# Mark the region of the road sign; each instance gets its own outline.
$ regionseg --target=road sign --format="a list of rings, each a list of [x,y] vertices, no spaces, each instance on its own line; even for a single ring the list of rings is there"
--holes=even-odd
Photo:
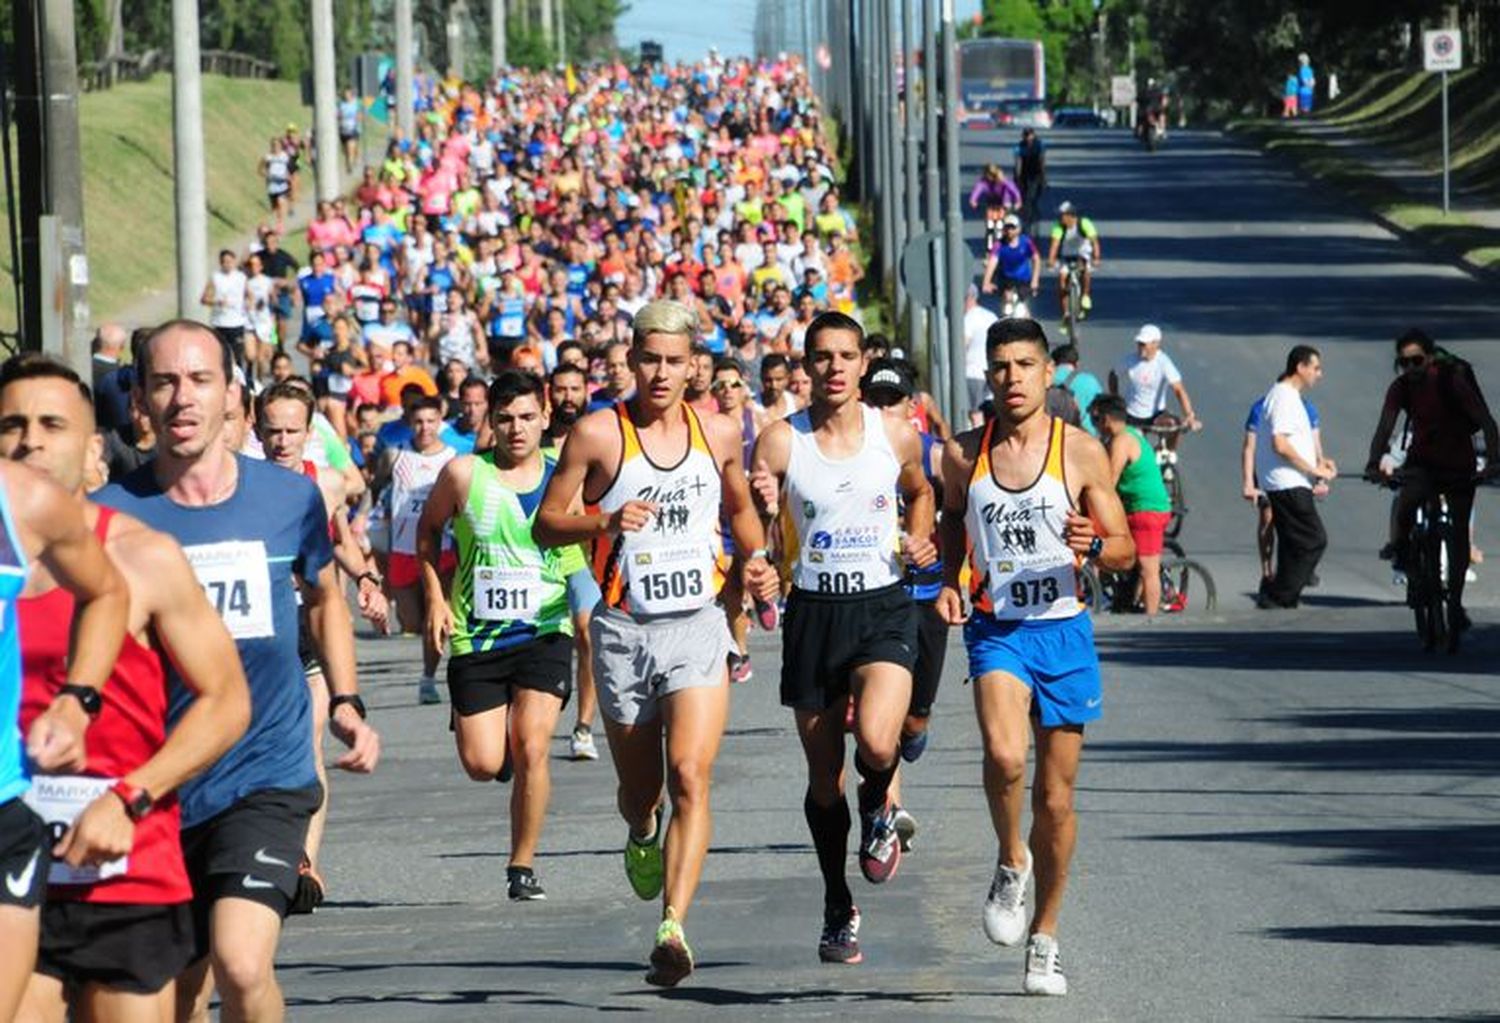
[[[1116,75],[1111,77],[1111,107],[1131,107],[1135,105],[1137,98],[1136,85],[1134,77],[1130,75]]]
[[[900,274],[910,300],[921,306],[937,309],[943,308],[943,277],[942,273],[946,236],[945,230],[922,232],[910,238],[900,255]],[[982,268],[969,249],[965,247],[966,259],[963,276],[966,281],[975,278]]]
[[[1454,71],[1462,69],[1462,37],[1459,29],[1437,29],[1423,32],[1423,47],[1424,67],[1426,71]]]

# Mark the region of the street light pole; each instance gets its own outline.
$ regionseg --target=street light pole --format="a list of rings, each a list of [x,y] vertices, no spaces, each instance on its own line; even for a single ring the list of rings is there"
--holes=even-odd
[[[397,126],[403,138],[410,141],[414,132],[413,121],[414,77],[412,0],[394,0],[395,25]]]
[[[201,93],[201,55],[199,37],[199,13],[197,0],[172,0],[173,46],[173,134],[178,316],[191,317],[197,312],[208,273],[205,175]]]
[[[958,112],[960,91],[956,50],[957,42],[953,0],[942,0],[942,40],[945,85],[944,96],[944,151],[946,203],[947,352],[950,421],[963,412],[967,397],[963,371],[964,355],[963,319],[969,255],[964,238],[960,202],[960,160]]]
[[[318,201],[332,201],[339,197],[339,153],[336,120],[335,48],[333,13],[333,0],[312,0],[312,36],[314,101],[313,112],[315,155],[316,195]]]

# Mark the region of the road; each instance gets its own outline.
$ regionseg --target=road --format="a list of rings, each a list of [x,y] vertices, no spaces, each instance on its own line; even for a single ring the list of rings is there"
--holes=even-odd
[[[1333,537],[1320,585],[1299,613],[1253,611],[1252,516],[1238,496],[1238,443],[1247,405],[1267,388],[1293,342],[1321,347],[1328,372],[1318,393],[1328,451],[1345,467],[1357,470],[1391,366],[1393,335],[1417,322],[1474,361],[1482,380],[1500,380],[1492,293],[1454,269],[1429,264],[1328,196],[1316,193],[1256,153],[1215,134],[1177,133],[1152,157],[1118,133],[1052,133],[1050,204],[1070,197],[1099,223],[1106,255],[1084,344],[1085,367],[1104,373],[1144,320],[1160,323],[1208,427],[1183,446],[1192,511],[1182,539],[1218,576],[1220,609],[1156,623],[1106,618],[1098,627],[1106,674],[1106,717],[1090,730],[1080,786],[1081,839],[1061,935],[1072,994],[1042,1005],[1019,996],[1023,955],[985,942],[978,918],[996,852],[982,797],[977,737],[955,634],[928,755],[906,773],[906,804],[923,824],[916,848],[888,887],[854,886],[864,914],[864,966],[835,968],[816,962],[820,885],[802,814],[803,773],[789,715],[775,704],[776,638],[755,638],[756,680],[738,689],[716,780],[717,830],[702,889],[687,926],[701,969],[682,989],[660,994],[641,983],[656,912],[630,896],[619,862],[622,839],[609,764],[554,762],[553,810],[537,866],[550,900],[514,906],[505,900],[506,789],[467,782],[456,762],[443,708],[415,706],[415,642],[363,640],[364,678],[388,753],[377,778],[335,780],[326,862],[331,902],[315,916],[290,923],[279,969],[295,1019],[571,1019],[601,1011],[701,1019],[714,1016],[1089,1020],[1500,1018],[1495,961],[1500,942],[1500,690],[1490,669],[1499,641],[1495,575],[1482,567],[1471,643],[1459,657],[1422,656],[1376,551],[1383,531],[1385,497],[1371,488],[1344,483],[1322,507]],[[995,155],[1000,137],[975,136],[963,155],[971,167]],[[1479,542],[1495,537],[1493,502],[1481,502]]]

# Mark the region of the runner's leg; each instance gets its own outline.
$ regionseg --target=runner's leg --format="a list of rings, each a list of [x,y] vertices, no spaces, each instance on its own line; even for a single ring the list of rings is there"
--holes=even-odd
[[[479,782],[493,782],[503,767],[507,746],[509,704],[502,704],[489,710],[467,715],[454,714],[454,735],[460,762],[470,779]]]
[[[994,671],[985,674],[973,684],[975,704],[984,751],[983,780],[993,827],[999,843],[1002,863],[1017,869],[1025,868],[1026,860],[1021,834],[1026,761],[1030,739],[1029,722],[1030,690],[1021,680],[1006,672]]]
[[[604,724],[618,780],[617,805],[620,813],[635,837],[644,838],[651,828],[652,817],[662,798],[665,771],[662,756],[662,722],[660,717],[637,725],[624,725],[613,721],[606,714]]]
[[[700,879],[712,832],[710,800],[713,767],[727,721],[729,699],[726,669],[718,685],[687,688],[668,695],[661,703],[666,739],[667,784],[672,803],[672,817],[664,847],[666,882],[663,892],[664,906],[672,908],[679,923],[684,920]]]
[[[0,1019],[11,1019],[16,1013],[29,989],[35,964],[40,933],[40,908],[25,908],[15,905],[0,905]]]
[[[510,717],[510,738],[515,775],[510,804],[512,839],[509,867],[532,867],[550,796],[549,748],[562,708],[562,700],[549,693],[515,687],[512,694],[512,711]]]
[[[176,1023],[206,1023],[209,1019],[209,1006],[214,990],[214,981],[209,957],[205,957],[191,965],[178,976],[175,983]]]
[[[1029,843],[1035,859],[1036,910],[1030,932],[1057,935],[1057,924],[1076,840],[1076,816],[1074,812],[1074,793],[1084,736],[1083,726],[1070,726],[1036,728],[1037,762],[1032,794],[1033,823]]]
[[[911,691],[911,674],[905,668],[884,661],[859,666],[852,672],[852,686],[855,702],[855,766],[861,777],[858,802],[861,813],[873,813],[885,805],[898,760],[900,729],[910,703]]]
[[[796,725],[808,768],[808,786],[804,802],[804,811],[814,843],[825,888],[825,916],[845,917],[854,904],[845,873],[851,817],[844,790],[845,757],[844,734],[845,701],[839,698],[831,708],[820,711],[796,710]]]
[[[83,1009],[78,1018],[106,1023],[171,1023],[174,1001],[174,984],[169,982],[162,990],[154,994],[144,994],[112,989],[96,984],[87,985],[77,1003]]]
[[[319,671],[307,677],[311,703],[314,761],[319,783],[322,788],[322,796],[318,807],[310,819],[305,847],[306,854],[313,867],[314,875],[318,874],[318,860],[326,820],[329,797],[327,772],[322,752],[322,742],[329,715],[329,694],[325,676]]]
[[[284,1018],[285,1010],[282,994],[274,974],[274,958],[282,926],[281,918],[267,906],[245,899],[226,897],[214,902],[211,918],[211,936],[213,977],[221,998],[221,1019],[225,1021],[276,1021]]]
[[[595,690],[590,625],[592,614],[590,610],[583,610],[573,616],[575,631],[577,716],[574,730],[591,732],[597,709],[597,698]]]

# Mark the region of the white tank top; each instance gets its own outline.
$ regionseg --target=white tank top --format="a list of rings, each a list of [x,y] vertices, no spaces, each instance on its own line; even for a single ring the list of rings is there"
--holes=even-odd
[[[831,459],[818,448],[809,412],[804,410],[787,417],[792,431],[790,458],[785,477],[786,507],[793,529],[784,531],[794,587],[808,592],[856,594],[889,586],[901,580],[899,557],[900,531],[897,504],[900,464],[890,444],[881,412],[862,404],[863,442],[859,452],[844,459]]]
[[[1044,466],[1031,486],[1014,491],[997,484],[991,466],[994,420],[986,425],[969,483],[964,524],[971,544],[972,597],[975,608],[1003,621],[1068,619],[1084,611],[1078,596],[1077,558],[1064,539],[1067,512],[1073,507],[1064,476],[1063,443],[1066,427],[1063,420],[1054,417]]]
[[[442,469],[457,454],[453,448],[445,446],[440,451],[424,455],[412,450],[402,450],[397,454],[392,470],[390,505],[390,549],[392,553],[415,555],[418,523],[426,501]],[[452,549],[451,536],[445,531],[443,539],[443,550]]]
[[[627,609],[635,617],[696,611],[714,600],[722,586],[726,567],[721,532],[721,481],[719,467],[692,407],[682,405],[689,432],[688,452],[672,467],[659,466],[648,457],[623,402],[614,406],[622,436],[621,463],[614,479],[597,503],[602,512],[611,513],[631,499],[649,501],[660,507],[644,530],[621,533],[608,539],[607,550],[599,566],[599,580],[607,606]]]

